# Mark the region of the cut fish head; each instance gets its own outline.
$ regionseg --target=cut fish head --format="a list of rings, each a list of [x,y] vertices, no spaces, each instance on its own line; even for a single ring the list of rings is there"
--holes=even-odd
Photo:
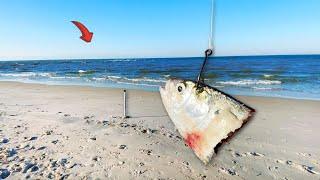
[[[170,79],[166,82],[165,86],[160,88],[161,97],[165,108],[169,116],[175,125],[180,134],[182,135],[186,143],[204,163],[208,163],[214,153],[214,148],[224,139],[225,139],[236,130],[239,129],[252,113],[254,110],[240,102],[234,98],[212,87],[203,84],[198,88],[194,81],[178,79]]]

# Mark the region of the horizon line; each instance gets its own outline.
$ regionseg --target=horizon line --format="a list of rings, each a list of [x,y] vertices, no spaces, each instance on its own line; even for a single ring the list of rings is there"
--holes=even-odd
[[[185,58],[202,58],[205,56],[172,56],[170,57],[117,57],[111,58],[113,57],[105,58],[100,58],[102,57],[96,58],[44,58],[24,59],[3,59],[5,60],[0,59],[0,61],[4,62],[7,61],[53,61],[58,60],[56,61],[63,60],[105,60],[109,60],[128,59],[166,59]],[[226,57],[252,57],[275,56],[320,56],[320,54],[259,54],[255,55],[214,55],[210,57],[217,57],[221,58]]]

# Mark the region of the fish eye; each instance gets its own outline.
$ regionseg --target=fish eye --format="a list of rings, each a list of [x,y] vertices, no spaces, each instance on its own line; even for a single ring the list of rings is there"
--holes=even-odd
[[[180,83],[177,85],[177,90],[178,92],[182,92],[185,88],[184,84]]]

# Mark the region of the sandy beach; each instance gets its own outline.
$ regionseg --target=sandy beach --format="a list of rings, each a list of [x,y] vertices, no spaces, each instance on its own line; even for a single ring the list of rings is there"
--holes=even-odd
[[[131,118],[122,120],[122,89],[114,89],[72,86],[55,86],[9,82],[0,82],[0,178],[17,179],[29,178],[34,179],[94,179],[98,178],[123,179],[320,179],[320,101],[257,97],[236,97],[257,110],[255,116],[231,139],[220,147],[217,154],[206,167],[185,144],[175,129],[164,109],[158,92],[148,92],[133,90],[128,90],[128,114]]]

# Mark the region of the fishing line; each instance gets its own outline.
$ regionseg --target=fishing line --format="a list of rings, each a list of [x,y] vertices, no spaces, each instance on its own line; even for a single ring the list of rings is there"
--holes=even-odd
[[[216,9],[215,2],[216,1],[212,0],[211,5],[211,14],[210,23],[210,27],[209,42],[208,42],[209,44],[208,49],[212,49],[213,51],[214,47],[214,33],[215,33],[214,31],[215,21],[214,21]]]
[[[202,85],[204,82],[204,80],[202,76],[204,69],[205,66],[209,57],[215,53],[214,50],[214,30],[215,8],[215,0],[212,0],[211,5],[211,10],[210,27],[210,31],[208,41],[208,48],[209,49],[205,50],[205,58],[201,67],[199,74],[197,78],[197,83],[196,85],[198,89],[201,83]]]

